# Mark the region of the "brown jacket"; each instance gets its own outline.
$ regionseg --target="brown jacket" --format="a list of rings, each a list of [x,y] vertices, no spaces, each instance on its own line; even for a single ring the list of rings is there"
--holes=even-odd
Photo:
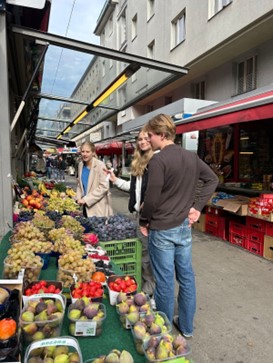
[[[87,216],[90,217],[94,216],[101,217],[107,217],[113,214],[111,205],[111,201],[109,187],[109,181],[106,180],[106,176],[103,170],[106,168],[103,162],[93,157],[88,182],[86,195],[84,197],[84,190],[81,178],[82,176],[83,162],[79,162],[78,173],[78,182],[76,194],[76,200],[83,198],[86,202],[86,208]]]

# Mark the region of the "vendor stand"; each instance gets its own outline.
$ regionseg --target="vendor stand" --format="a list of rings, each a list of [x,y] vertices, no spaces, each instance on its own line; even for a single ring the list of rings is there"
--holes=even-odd
[[[82,352],[83,361],[97,357],[100,355],[109,353],[112,349],[125,350],[129,351],[132,355],[135,363],[143,363],[146,361],[144,356],[137,353],[135,347],[133,337],[130,330],[125,330],[122,326],[118,315],[114,306],[110,306],[108,294],[104,294],[103,303],[106,307],[106,318],[103,327],[102,335],[95,337],[78,337],[78,341]],[[49,280],[56,280],[57,270],[55,257],[50,257],[48,268],[46,270],[42,270],[40,276],[40,280],[44,279]],[[9,243],[10,232],[3,237],[0,246],[0,274],[3,275],[3,262],[11,243]],[[69,322],[66,312],[62,328],[62,336],[66,336],[70,335],[68,329]],[[116,273],[121,273],[118,267],[114,265],[113,268]]]

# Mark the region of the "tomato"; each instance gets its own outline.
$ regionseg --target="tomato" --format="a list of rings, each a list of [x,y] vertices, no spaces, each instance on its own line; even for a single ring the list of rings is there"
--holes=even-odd
[[[56,288],[55,285],[49,285],[47,291],[48,289],[48,293],[55,293]]]
[[[100,282],[102,283],[106,281],[106,276],[103,272],[97,271],[93,273],[92,278],[93,281]]]

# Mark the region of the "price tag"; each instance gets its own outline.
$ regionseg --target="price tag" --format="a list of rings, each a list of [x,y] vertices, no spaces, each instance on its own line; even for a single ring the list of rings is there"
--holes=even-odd
[[[96,332],[97,322],[95,322],[89,321],[91,322],[85,321],[77,321],[75,324],[75,331],[73,335],[78,336],[95,336],[96,334]]]

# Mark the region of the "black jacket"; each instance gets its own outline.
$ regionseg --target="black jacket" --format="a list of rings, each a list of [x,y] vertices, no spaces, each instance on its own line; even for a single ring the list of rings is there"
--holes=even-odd
[[[135,193],[136,189],[136,176],[132,176],[131,178],[130,191],[130,195],[129,199],[128,208],[131,213],[135,212],[135,208],[134,207],[136,203],[136,197]],[[148,169],[146,168],[144,173],[142,177],[141,192],[140,204],[142,204],[144,200],[145,193],[148,181]]]

